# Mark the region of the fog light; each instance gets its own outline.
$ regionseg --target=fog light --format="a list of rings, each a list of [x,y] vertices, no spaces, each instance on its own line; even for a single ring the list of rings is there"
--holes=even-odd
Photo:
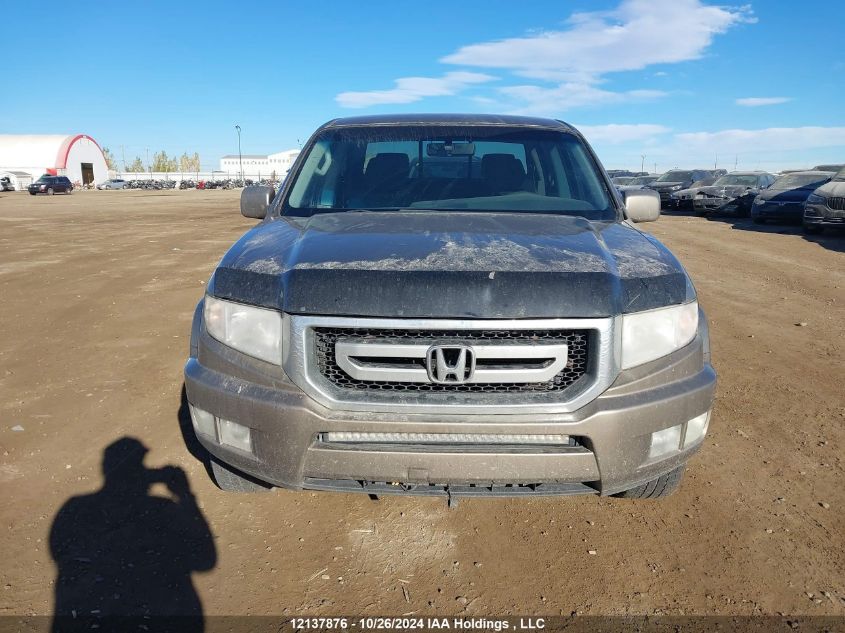
[[[688,421],[686,431],[684,442],[684,449],[699,441],[705,436],[709,423],[710,413],[709,411]]]
[[[246,451],[251,452],[251,431],[249,427],[226,420],[218,419],[218,427],[220,443]]]
[[[216,440],[215,417],[210,413],[190,404],[190,414],[194,428],[197,433],[211,438]]]
[[[682,425],[678,425],[653,433],[651,437],[651,445],[648,456],[650,459],[661,456],[679,449],[680,443]]]

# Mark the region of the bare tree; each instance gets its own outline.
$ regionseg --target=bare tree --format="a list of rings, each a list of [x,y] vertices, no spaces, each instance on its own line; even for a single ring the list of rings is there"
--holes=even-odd
[[[112,153],[109,148],[103,146],[102,150],[108,170],[117,170],[117,163]]]
[[[145,171],[144,165],[140,157],[136,157],[132,163],[127,167],[127,171],[132,172],[141,172]]]

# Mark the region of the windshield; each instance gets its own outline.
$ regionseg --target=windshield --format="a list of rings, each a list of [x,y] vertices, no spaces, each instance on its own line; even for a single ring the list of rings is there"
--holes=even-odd
[[[714,182],[714,186],[742,186],[753,187],[757,186],[757,176],[753,175],[724,175]]]
[[[829,180],[829,176],[822,176],[818,174],[789,174],[779,178],[772,184],[771,189],[781,190],[801,188],[814,188],[823,184]]]
[[[692,171],[671,170],[661,175],[656,182],[680,182],[687,181],[692,179]]]
[[[492,126],[391,126],[344,127],[324,131],[311,144],[281,209],[284,215],[307,216],[317,213],[348,211],[440,210],[445,211],[490,211],[559,214],[581,216],[591,220],[616,220],[617,212],[596,164],[581,140],[569,133],[518,127]]]
[[[658,178],[655,176],[639,176],[641,177],[636,177],[631,180],[630,185],[645,185],[655,181]]]

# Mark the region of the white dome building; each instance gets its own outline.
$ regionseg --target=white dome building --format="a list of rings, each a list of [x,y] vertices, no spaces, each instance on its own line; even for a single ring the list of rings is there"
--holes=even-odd
[[[0,135],[0,174],[29,173],[34,180],[44,174],[67,176],[72,182],[82,184],[99,183],[109,178],[108,169],[102,149],[92,137],[81,134],[77,135]]]

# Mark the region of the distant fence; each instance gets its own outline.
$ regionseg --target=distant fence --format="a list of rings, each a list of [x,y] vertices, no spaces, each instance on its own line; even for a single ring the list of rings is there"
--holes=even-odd
[[[180,181],[184,180],[201,181],[208,181],[234,179],[240,178],[240,171],[200,171],[184,172],[180,171],[170,172],[147,172],[111,171],[110,177],[128,180],[161,180]],[[259,171],[253,172],[244,170],[243,178],[255,181],[264,179],[273,178],[274,171]],[[276,180],[280,180],[284,177],[275,171]]]

